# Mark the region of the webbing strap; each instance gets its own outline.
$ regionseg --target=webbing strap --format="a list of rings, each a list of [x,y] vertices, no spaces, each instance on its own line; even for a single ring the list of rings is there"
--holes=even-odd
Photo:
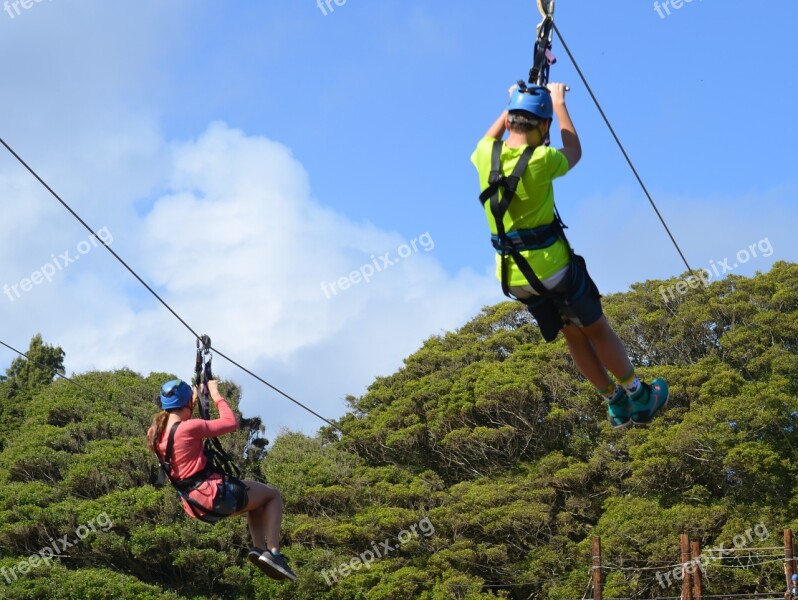
[[[551,35],[553,20],[551,16],[546,16],[538,28],[538,38],[535,45],[533,63],[529,73],[528,82],[533,85],[547,85],[549,78],[549,69],[551,64],[549,59],[551,44]]]
[[[171,474],[171,463],[173,455],[175,433],[181,422],[179,421],[174,423],[169,433],[164,461],[170,481],[172,481]]]
[[[189,492],[194,489],[203,481],[207,479],[209,468],[205,469],[191,478],[184,480],[176,480],[171,477],[171,463],[173,456],[175,432],[181,423],[179,420],[172,427],[169,433],[164,459],[161,463],[161,468],[180,496],[186,501],[195,517],[201,520],[205,520],[203,517],[209,516],[219,518],[223,518],[229,516],[215,512],[205,507],[200,503],[190,497]],[[185,482],[189,485],[186,489],[181,489],[180,483]],[[225,480],[225,475],[220,473],[223,483]],[[202,477],[197,477],[197,475],[206,475]],[[226,493],[225,487],[222,493]]]
[[[480,200],[483,204],[490,199],[490,209],[496,224],[497,234],[500,242],[501,278],[502,291],[507,296],[515,299],[509,291],[508,266],[508,255],[513,258],[519,269],[538,295],[543,296],[551,295],[536,275],[531,267],[521,253],[513,245],[505,230],[503,219],[516,192],[519,182],[531,159],[535,149],[532,145],[527,147],[519,158],[510,176],[503,176],[501,169],[501,152],[503,144],[501,140],[495,140],[492,150],[491,169],[488,188],[480,196]]]
[[[213,379],[212,368],[211,340],[209,336],[203,335],[197,339],[197,350],[195,366],[195,383],[198,388],[200,417],[206,420],[210,420],[210,394],[208,388],[208,382]],[[204,443],[204,451],[209,463],[215,472],[219,472],[223,477],[241,485],[241,472],[239,468],[232,460],[217,438],[207,438]]]
[[[195,383],[198,389],[200,417],[208,421],[210,417],[209,407],[210,403],[210,397],[207,384],[212,378],[211,365],[212,357],[210,349],[211,341],[207,335],[202,335],[197,341],[197,351],[195,365]]]

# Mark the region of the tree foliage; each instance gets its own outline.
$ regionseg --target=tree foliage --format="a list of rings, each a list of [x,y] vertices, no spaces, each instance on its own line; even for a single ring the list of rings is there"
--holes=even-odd
[[[605,562],[605,597],[648,598],[679,595],[679,581],[661,585],[662,575],[679,562],[679,534],[686,531],[706,548],[736,545],[779,546],[781,528],[798,526],[798,495],[798,265],[778,262],[769,273],[750,278],[734,276],[665,301],[660,289],[676,281],[650,281],[604,299],[605,310],[644,378],[663,376],[672,384],[669,408],[649,426],[613,431],[591,386],[576,372],[563,341],[545,345],[529,314],[512,302],[489,307],[458,331],[430,338],[395,374],[377,379],[362,397],[349,397],[350,411],[339,420],[342,435],[327,427],[314,436],[283,431],[269,447],[260,418],[242,420],[242,430],[222,440],[251,477],[265,478],[279,486],[285,497],[284,549],[301,576],[293,585],[268,580],[244,559],[250,544],[244,519],[232,519],[211,527],[186,518],[172,490],[152,488],[154,461],[145,448],[144,434],[156,410],[157,389],[169,374],[139,375],[127,369],[76,377],[93,395],[51,377],[63,367],[63,352],[34,338],[30,350],[47,369],[15,362],[0,388],[0,568],[11,569],[63,536],[86,535],[67,552],[0,585],[3,598],[316,599],[582,598],[588,583],[592,536],[601,535]],[[705,585],[709,593],[783,592],[782,564],[776,561],[745,569],[745,559],[729,556],[707,565]],[[226,382],[222,390],[236,411],[241,390]],[[113,525],[97,527],[103,514]]]
[[[9,397],[14,397],[22,390],[32,391],[40,387],[49,385],[57,374],[65,374],[63,365],[64,353],[60,347],[54,347],[44,343],[40,334],[36,334],[31,341],[30,346],[26,354],[28,358],[22,357],[15,358],[6,373],[8,386],[7,393]]]

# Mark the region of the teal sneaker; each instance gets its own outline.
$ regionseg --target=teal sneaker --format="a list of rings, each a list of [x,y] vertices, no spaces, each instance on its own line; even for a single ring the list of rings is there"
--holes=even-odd
[[[632,408],[629,397],[621,386],[617,386],[614,394],[608,402],[608,414],[610,422],[613,428],[622,428],[628,425],[631,421]]]
[[[650,385],[642,382],[640,389],[629,397],[632,409],[631,416],[632,422],[636,424],[647,424],[651,422],[655,416],[665,405],[669,398],[669,388],[667,382],[663,379],[657,378],[652,381]]]

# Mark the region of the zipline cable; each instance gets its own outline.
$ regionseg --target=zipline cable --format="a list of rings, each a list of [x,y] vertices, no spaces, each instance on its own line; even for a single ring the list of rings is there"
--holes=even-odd
[[[504,588],[523,587],[547,583],[564,581],[571,576],[563,573],[560,577],[553,579],[539,579],[532,581],[507,584],[484,584],[483,588]],[[611,563],[605,564],[604,568],[610,571],[632,571],[661,570],[680,566],[684,563],[670,563],[670,561],[654,561],[662,563],[668,563],[670,567],[623,567]],[[56,371],[55,375],[97,398],[102,399],[100,395],[70,378]],[[0,340],[0,344],[18,355],[43,368],[49,368],[40,362],[33,359],[23,352]],[[745,569],[755,566],[780,562],[784,560],[780,557],[775,559],[758,563],[750,563],[744,566],[718,565],[723,568],[738,569]],[[740,596],[769,596],[769,592],[755,592],[747,594],[704,595],[705,598],[728,598]],[[428,484],[433,485],[419,475],[414,473],[407,468],[396,463],[388,463]],[[730,548],[726,550],[768,550],[781,549],[780,546],[761,548]],[[591,579],[581,600],[585,599],[592,585]],[[740,559],[747,558],[766,558],[759,555],[750,555],[736,558]],[[679,597],[660,597],[660,600],[678,600]],[[439,490],[449,496],[454,497],[447,489]],[[382,533],[386,533],[381,527],[375,526]],[[766,598],[758,598],[758,600],[770,600]],[[783,600],[778,597],[771,600]],[[480,563],[470,563],[476,565]]]
[[[0,143],[51,193],[88,231],[102,243],[105,247],[136,279],[194,335],[196,339],[202,342],[202,337],[145,282],[107,243],[103,241],[85,221],[3,140],[0,136]],[[340,433],[344,433],[342,429],[334,423],[287,394],[233,359],[217,348],[210,345],[210,349],[232,364],[268,387],[323,421]],[[410,470],[411,469],[392,461],[388,461],[388,463],[418,479],[434,489],[436,485]],[[441,492],[453,498],[455,497],[446,489],[442,489]],[[382,528],[377,527],[381,533],[386,533]],[[89,389],[83,388],[87,392],[92,393]]]
[[[697,277],[694,272],[660,212],[634,164],[611,124],[602,107],[570,50],[558,28],[556,23],[552,22],[552,26],[557,36],[570,59],[607,126],[651,205],[688,270],[693,277]]]
[[[23,166],[28,171],[39,181],[62,206],[112,254],[144,287],[198,339],[200,339],[200,335],[184,320],[132,269],[110,246],[106,241],[101,238],[33,169],[11,148],[1,136],[0,142]]]
[[[201,336],[132,268],[70,207],[47,183],[1,136],[0,142],[16,159],[58,202],[117,259],[179,322],[194,335],[197,340],[201,340]],[[292,402],[323,421],[339,432],[343,432],[337,425],[281,390],[232,359],[218,349],[212,348],[216,353],[232,364]]]

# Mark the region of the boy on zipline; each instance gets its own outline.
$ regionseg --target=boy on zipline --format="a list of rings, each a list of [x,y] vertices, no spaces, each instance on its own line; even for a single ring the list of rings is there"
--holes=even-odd
[[[553,180],[566,174],[581,158],[581,145],[565,104],[565,85],[558,83],[527,88],[522,84],[511,88],[509,105],[480,141],[471,158],[479,173],[481,196],[497,255],[497,274],[505,294],[524,303],[534,317],[546,342],[552,342],[562,330],[574,363],[607,402],[609,418],[613,427],[623,427],[631,423],[648,424],[666,403],[669,395],[668,384],[662,379],[654,379],[650,385],[639,380],[622,343],[603,315],[599,291],[589,275],[583,258],[572,252],[554,205]],[[557,150],[547,146],[550,127],[555,114],[560,125],[563,148]],[[613,374],[620,384],[615,386],[607,371]],[[509,138],[502,142],[506,130]]]

